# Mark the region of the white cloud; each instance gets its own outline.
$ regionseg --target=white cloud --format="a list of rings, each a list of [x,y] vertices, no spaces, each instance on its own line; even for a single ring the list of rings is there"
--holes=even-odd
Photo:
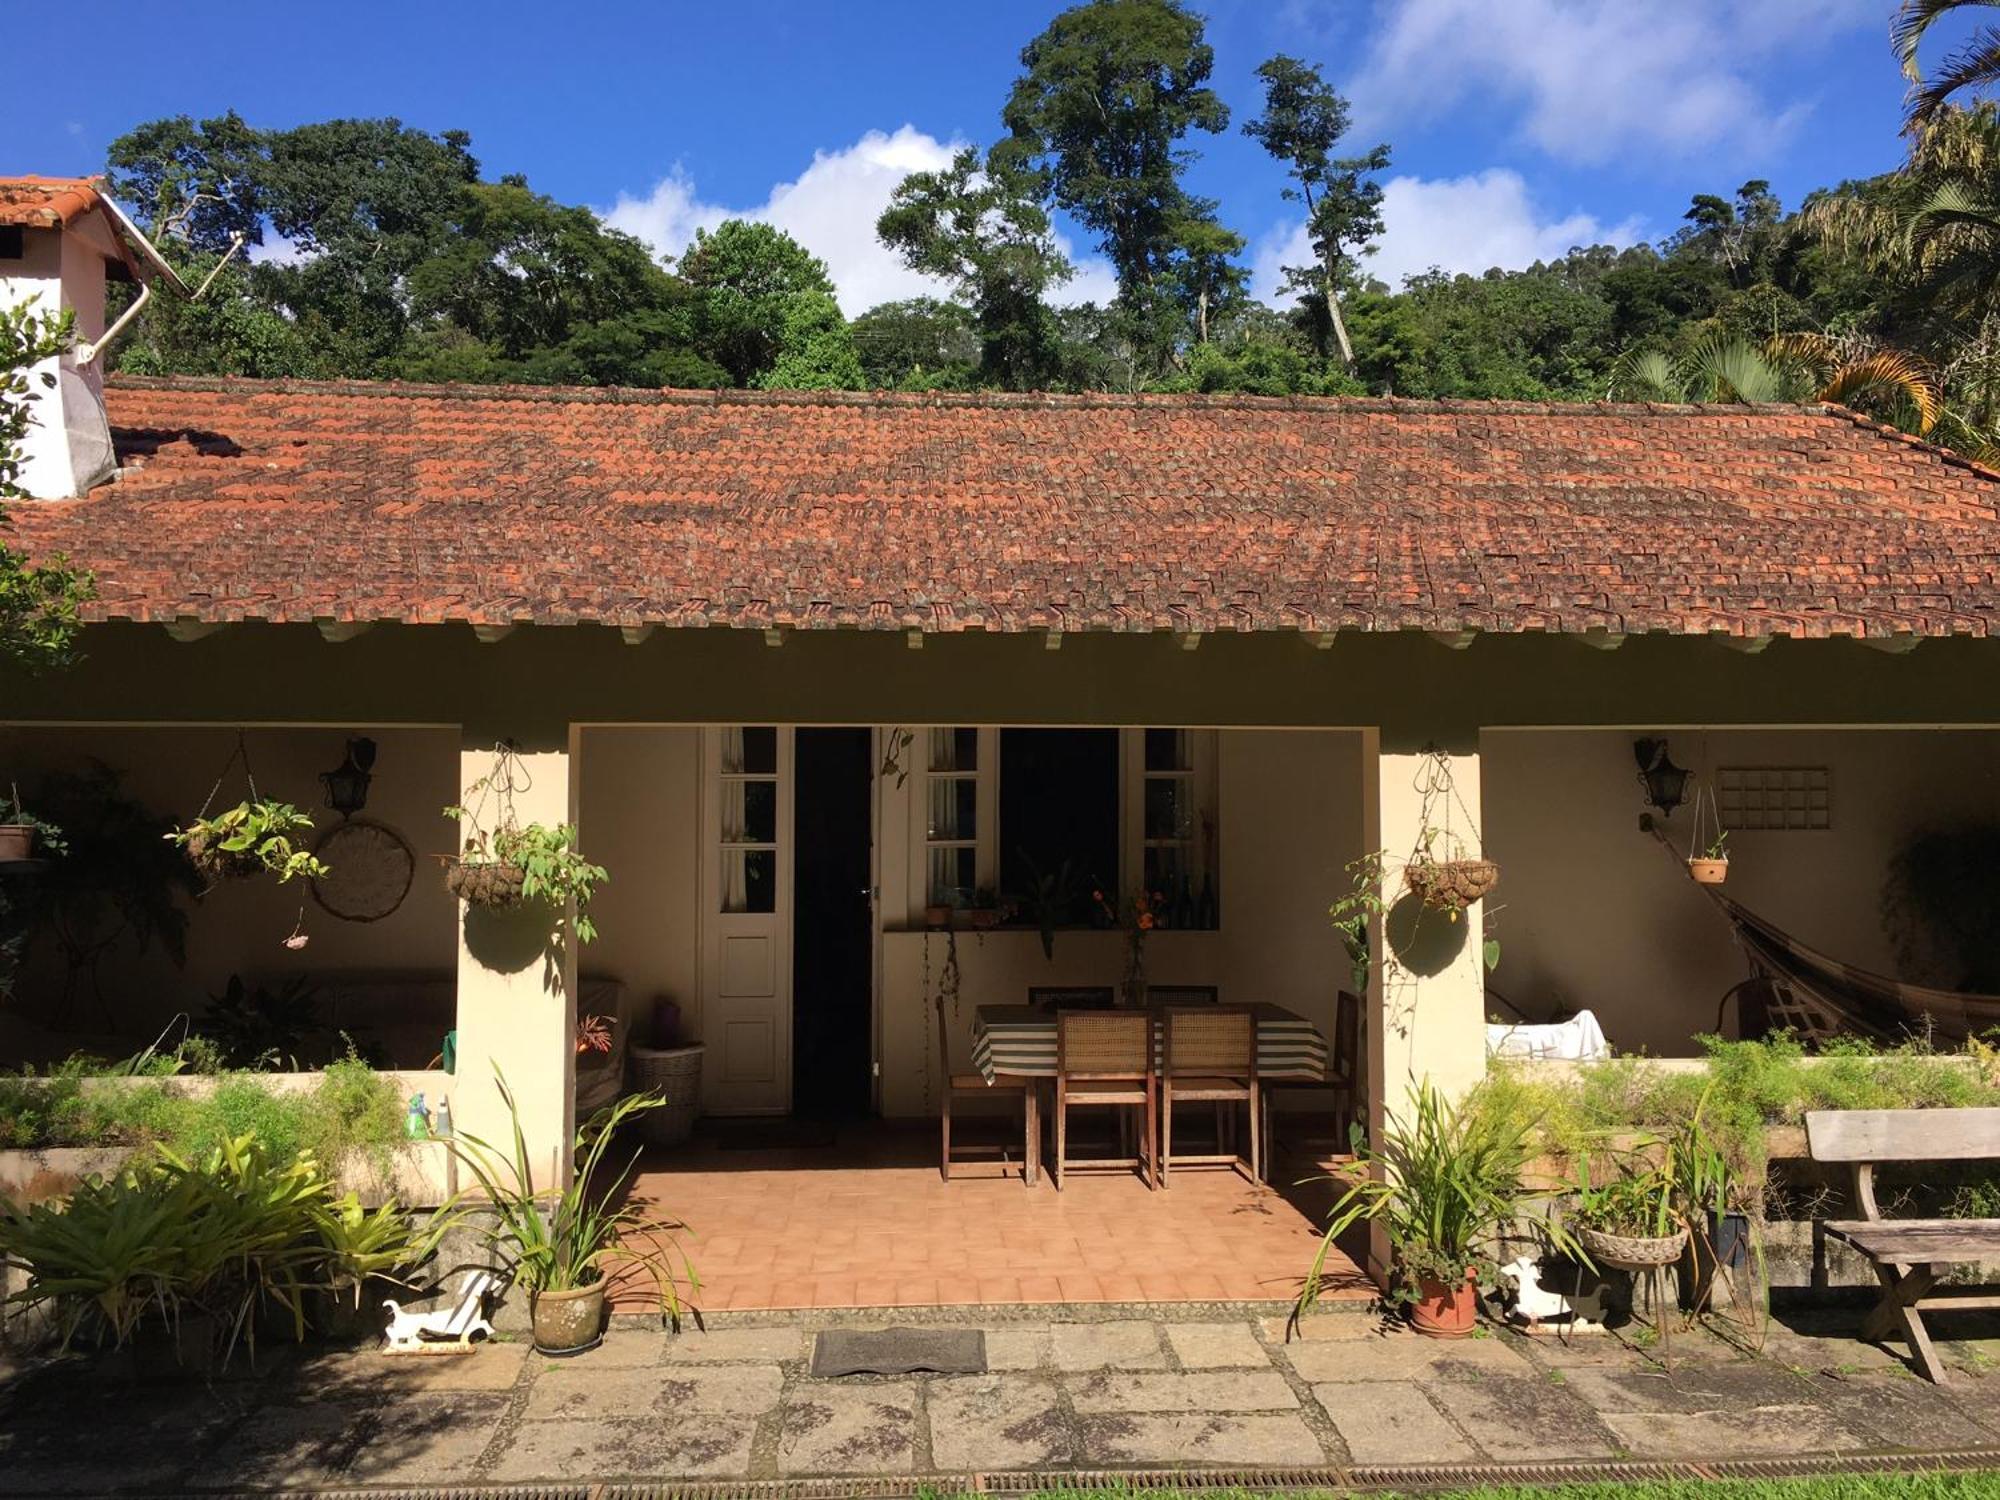
[[[1480,273],[1494,267],[1514,269],[1561,256],[1573,247],[1604,243],[1627,245],[1637,241],[1640,225],[1633,219],[1609,226],[1581,211],[1550,219],[1541,218],[1519,173],[1497,168],[1457,178],[1428,180],[1410,176],[1395,177],[1385,184],[1382,207],[1385,228],[1376,253],[1365,261],[1366,273],[1398,288],[1406,277],[1437,267],[1448,272]],[[1278,304],[1282,266],[1311,264],[1312,254],[1303,221],[1278,225],[1258,243],[1253,266],[1253,292],[1264,301]]]
[[[1562,160],[1595,165],[1646,152],[1755,158],[1795,129],[1812,107],[1809,99],[1774,99],[1758,77],[1759,65],[1781,54],[1794,59],[1847,29],[1881,24],[1881,0],[1679,0],[1663,6],[1604,0],[1378,0],[1373,43],[1347,87],[1356,107],[1358,135],[1378,136],[1392,126],[1450,115],[1461,130],[1492,130],[1497,110],[1518,115],[1519,129],[1535,146]]]
[[[963,142],[943,142],[907,123],[892,133],[869,131],[856,144],[834,151],[819,151],[798,178],[775,184],[762,204],[737,208],[703,200],[693,179],[677,166],[641,198],[623,194],[603,216],[608,224],[637,236],[664,256],[678,256],[692,241],[697,229],[711,229],[730,217],[769,223],[791,235],[826,263],[843,309],[850,317],[882,302],[924,295],[947,295],[947,285],[911,271],[875,237],[875,224],[898,184],[910,173],[943,169]],[[1104,300],[1109,271],[1101,262],[1078,263],[1078,275],[1055,294],[1058,301]],[[1059,239],[1059,247],[1068,255],[1071,247]]]

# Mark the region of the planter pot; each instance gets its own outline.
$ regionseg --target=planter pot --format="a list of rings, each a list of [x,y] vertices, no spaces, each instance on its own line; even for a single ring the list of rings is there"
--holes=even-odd
[[[1630,1273],[1649,1271],[1678,1262],[1688,1241],[1688,1234],[1685,1228],[1670,1236],[1625,1236],[1585,1227],[1578,1232],[1578,1239],[1594,1263]]]
[[[467,862],[461,860],[446,863],[445,884],[451,894],[470,905],[486,907],[506,907],[518,904],[522,897],[525,873],[519,866],[496,861]]]
[[[0,863],[27,861],[32,857],[35,830],[34,825],[15,823],[0,823]]]
[[[990,931],[1000,926],[1001,914],[997,909],[983,908],[974,908],[968,914],[970,925],[977,931]]]
[[[1724,1300],[1734,1298],[1737,1288],[1749,1285],[1752,1266],[1752,1255],[1749,1220],[1747,1214],[1733,1213],[1708,1215],[1705,1236],[1694,1237],[1690,1245],[1691,1261],[1690,1302],[1698,1310],[1707,1309],[1718,1300],[1718,1290]]]
[[[195,835],[184,845],[187,857],[199,875],[211,886],[227,880],[252,878],[266,872],[266,867],[253,849],[230,851],[210,845],[202,835]]]
[[[1445,910],[1463,909],[1480,900],[1497,886],[1500,870],[1495,862],[1487,860],[1421,861],[1408,865],[1404,873],[1406,887],[1428,907]]]
[[[602,1343],[605,1306],[605,1288],[601,1280],[584,1287],[558,1292],[547,1291],[530,1293],[530,1310],[533,1344],[537,1353],[552,1357],[567,1357],[586,1352]]]
[[[1691,858],[1687,862],[1691,877],[1698,885],[1721,885],[1726,881],[1729,863],[1726,858]]]
[[[640,1135],[651,1145],[679,1146],[689,1139],[700,1108],[705,1046],[700,1043],[656,1049],[633,1042],[628,1049],[628,1071],[633,1089],[662,1094],[667,1101],[664,1107],[641,1113],[636,1122]]]
[[[925,908],[925,925],[933,930],[946,928],[950,923],[952,908],[944,905],[930,905]]]
[[[1478,1287],[1469,1276],[1458,1285],[1450,1285],[1426,1279],[1420,1283],[1418,1300],[1410,1307],[1410,1321],[1416,1332],[1431,1338],[1460,1338],[1469,1335],[1476,1325],[1478,1308]]]

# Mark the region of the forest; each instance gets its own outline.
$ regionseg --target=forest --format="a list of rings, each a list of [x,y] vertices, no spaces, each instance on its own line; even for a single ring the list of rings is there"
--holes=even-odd
[[[1695,196],[1672,234],[1656,244],[1577,246],[1559,260],[1475,276],[1429,273],[1392,288],[1368,273],[1393,143],[1351,140],[1349,106],[1313,62],[1281,55],[1262,63],[1253,114],[1231,109],[1210,86],[1214,57],[1201,16],[1178,0],[1090,0],[1061,14],[1026,45],[988,147],[904,180],[876,227],[881,243],[950,292],[843,315],[823,263],[769,224],[732,219],[669,259],[512,174],[488,175],[465,132],[427,133],[391,119],[350,119],[263,130],[236,116],[155,119],[117,139],[107,161],[114,189],[190,278],[205,275],[239,238],[259,253],[230,257],[208,299],[153,302],[117,359],[126,372],[709,388],[1251,392],[1531,400],[1837,400],[1977,456],[1993,456],[2000,398],[2000,112],[1979,96],[2000,69],[2000,40],[1937,58],[1925,38],[1956,0],[1904,0],[1882,62],[1910,78],[1903,163],[1892,173],[1828,185],[1787,206],[1760,180]],[[1308,227],[1313,263],[1287,268],[1283,307],[1251,299],[1242,236],[1185,183],[1201,137],[1240,129],[1280,162]],[[1073,270],[1056,248],[1054,214],[1081,229],[1116,272],[1117,295],[1104,304],[1067,305],[1058,294]]]

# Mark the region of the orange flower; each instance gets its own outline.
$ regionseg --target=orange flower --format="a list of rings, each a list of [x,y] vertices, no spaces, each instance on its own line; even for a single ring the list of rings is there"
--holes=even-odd
[[[1154,919],[1150,913],[1145,913],[1140,916],[1138,920],[1138,926],[1142,931],[1151,930],[1154,925]]]

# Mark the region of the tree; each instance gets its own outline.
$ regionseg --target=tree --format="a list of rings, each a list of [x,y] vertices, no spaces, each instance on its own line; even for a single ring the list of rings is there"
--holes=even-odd
[[[1367,254],[1382,230],[1382,189],[1372,175],[1387,168],[1391,155],[1385,143],[1355,157],[1337,158],[1332,153],[1349,126],[1349,104],[1324,81],[1318,68],[1281,53],[1257,69],[1266,89],[1264,114],[1244,125],[1245,133],[1260,142],[1272,156],[1286,163],[1295,186],[1285,189],[1285,196],[1305,206],[1308,235],[1318,259],[1316,284],[1345,367],[1351,370],[1356,360],[1341,311],[1339,289],[1359,256]],[[1312,274],[1287,267],[1288,289],[1312,285]]]
[[[761,388],[799,390],[861,388],[866,382],[848,325],[831,293],[803,289],[785,296],[781,305],[776,358],[770,368],[760,373],[756,382]]]
[[[955,296],[971,311],[980,342],[980,374],[984,383],[1020,390],[1047,384],[1058,362],[1055,324],[1044,299],[1049,288],[1068,279],[1072,270],[1054,246],[1047,214],[1016,178],[1000,170],[982,170],[976,151],[964,149],[941,171],[911,174],[900,183],[877,224],[878,237],[913,270],[952,282]]]
[[[1694,403],[1811,400],[1852,405],[1879,403],[1921,433],[1928,432],[1940,416],[1942,403],[1934,378],[1921,362],[1900,351],[1881,348],[1866,340],[1839,341],[1813,334],[1778,335],[1760,346],[1738,339],[1708,339],[1678,361],[1658,351],[1636,351],[1620,360],[1612,393],[1636,399]]]
[[[35,566],[13,549],[0,545],[0,657],[34,671],[64,665],[72,658],[80,605],[93,593],[89,576],[70,569],[60,557]],[[54,375],[30,376],[34,366],[59,355],[72,341],[72,315],[44,312],[24,304],[0,308],[0,502],[26,497],[19,481],[25,462],[24,448],[41,388],[54,388]],[[5,507],[0,504],[0,530],[5,528]]]
[[[969,309],[955,302],[923,297],[878,305],[852,320],[850,328],[867,383],[874,389],[952,389],[970,386],[980,374],[982,342]]]
[[[1188,252],[1191,224],[1209,216],[1181,185],[1193,153],[1180,144],[1191,129],[1216,133],[1227,127],[1230,111],[1207,84],[1214,63],[1201,18],[1175,0],[1090,0],[1057,16],[1021,53],[1023,71],[1001,112],[1008,136],[992,150],[989,167],[1005,177],[1016,176],[1095,232],[1118,277],[1121,304],[1143,332],[1158,299],[1174,295],[1177,262]],[[1156,347],[1148,352],[1162,362],[1167,351]]]
[[[835,291],[824,264],[791,237],[770,225],[730,219],[712,231],[698,230],[695,242],[680,260],[679,274],[697,292],[695,344],[701,353],[726,370],[738,386],[753,386],[776,365],[785,348],[787,323],[814,316],[794,300],[802,294],[817,294],[831,301]]]
[[[1908,125],[1915,132],[1928,127],[1949,107],[1953,97],[1966,91],[1987,88],[2000,81],[2000,28],[1990,25],[1979,28],[1957,52],[1947,57],[1936,71],[1926,76],[1919,57],[1921,47],[1932,26],[1959,11],[1992,7],[1996,0],[1903,0],[1891,25],[1892,44],[1910,87]]]

